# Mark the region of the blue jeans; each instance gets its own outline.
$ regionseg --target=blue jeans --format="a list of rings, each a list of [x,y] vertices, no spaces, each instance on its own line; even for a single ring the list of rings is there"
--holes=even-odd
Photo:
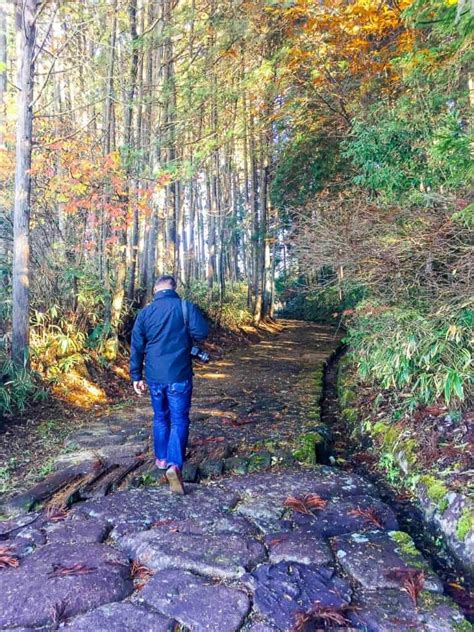
[[[157,459],[166,460],[169,465],[176,465],[181,468],[184,462],[189,430],[189,413],[191,405],[192,390],[193,386],[191,378],[183,382],[170,384],[148,383],[154,415],[153,428],[154,450]]]

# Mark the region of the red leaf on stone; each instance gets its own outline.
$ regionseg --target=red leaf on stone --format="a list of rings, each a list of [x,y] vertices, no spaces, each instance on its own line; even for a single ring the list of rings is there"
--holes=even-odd
[[[416,607],[418,596],[424,588],[425,580],[425,575],[423,570],[412,568],[398,568],[400,569],[395,569],[388,573],[388,577],[399,582],[402,589],[406,591]]]
[[[290,508],[299,513],[302,513],[307,515],[311,515],[311,511],[307,508],[303,500],[303,499],[293,496],[289,496],[284,503],[284,507]]]
[[[153,572],[150,568],[136,560],[134,560],[131,565],[130,574],[135,583],[135,587],[138,591],[142,589],[145,585],[148,580],[153,576]]]
[[[82,575],[93,573],[97,569],[93,567],[88,567],[81,563],[76,563],[71,566],[53,565],[53,570],[48,573],[48,578],[69,576]]]
[[[68,604],[66,600],[61,600],[53,605],[51,609],[51,613],[52,619],[54,624],[58,625],[63,622],[67,619],[67,613],[66,615]]]
[[[309,494],[305,496],[304,495],[303,500],[306,506],[311,509],[317,510],[322,509],[326,506],[328,501],[322,498],[317,494]]]
[[[348,512],[348,515],[354,517],[360,517],[365,519],[369,523],[381,529],[385,527],[382,519],[378,513],[374,508],[364,508],[358,507]]]
[[[151,527],[154,528],[159,528],[169,526],[175,526],[178,524],[175,520],[171,519],[164,519],[162,520],[158,520],[153,523],[152,523]]]
[[[309,611],[304,613],[300,612],[296,614],[295,623],[290,632],[304,632],[309,623],[319,626],[323,625],[325,630],[328,626],[340,626],[349,626],[350,622],[345,615],[348,609],[347,607],[339,608],[323,607],[315,604]],[[323,628],[317,627],[318,631]]]
[[[17,557],[13,553],[13,547],[9,545],[5,546],[0,546],[0,568],[6,568],[8,567],[15,568],[19,567],[20,563]]]
[[[291,508],[295,511],[308,515],[312,515],[312,510],[318,510],[324,508],[327,504],[328,501],[315,494],[307,494],[301,497],[290,496],[284,501],[284,506]]]
[[[275,546],[284,542],[287,540],[287,537],[280,537],[278,538],[274,538],[268,541],[268,545],[271,546]]]
[[[68,510],[64,508],[59,507],[52,505],[46,511],[46,516],[47,520],[54,522],[58,522],[64,520],[68,515]]]

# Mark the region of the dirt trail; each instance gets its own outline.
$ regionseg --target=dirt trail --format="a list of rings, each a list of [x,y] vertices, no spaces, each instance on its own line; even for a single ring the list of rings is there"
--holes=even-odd
[[[153,472],[149,440],[150,410],[147,403],[99,420],[69,437],[55,471],[32,490],[13,499],[2,509],[18,516],[0,523],[0,629],[55,629],[113,631],[168,630],[269,632],[273,630],[302,631],[339,628],[381,631],[425,630],[442,631],[469,629],[454,603],[442,594],[442,585],[408,535],[400,531],[392,510],[381,501],[374,486],[362,477],[314,462],[331,447],[331,430],[320,423],[319,412],[323,365],[337,343],[330,328],[289,321],[280,335],[252,347],[230,353],[225,359],[197,369],[189,455],[186,470],[187,496],[175,497]]]

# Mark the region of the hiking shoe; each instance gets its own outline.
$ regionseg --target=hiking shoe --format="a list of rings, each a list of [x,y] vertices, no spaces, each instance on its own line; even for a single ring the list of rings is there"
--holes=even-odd
[[[155,463],[157,468],[161,470],[163,470],[167,469],[168,466],[167,461],[166,459],[155,459]]]
[[[177,494],[184,495],[185,492],[182,475],[179,467],[175,465],[171,465],[166,471],[166,477],[169,483],[171,491]]]

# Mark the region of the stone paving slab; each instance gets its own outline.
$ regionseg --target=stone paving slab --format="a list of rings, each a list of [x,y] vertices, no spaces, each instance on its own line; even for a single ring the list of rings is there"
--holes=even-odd
[[[115,539],[124,535],[137,532],[149,527],[158,520],[184,520],[191,519],[199,522],[200,519],[211,519],[220,514],[223,510],[230,509],[234,506],[238,499],[234,493],[217,488],[210,493],[204,486],[187,484],[187,496],[181,497],[170,494],[169,489],[164,487],[157,487],[118,492],[101,499],[86,501],[73,510],[79,514],[83,514],[104,520],[113,527],[112,536]]]
[[[374,590],[400,587],[400,580],[396,575],[410,569],[421,570],[425,573],[425,588],[430,591],[443,592],[442,584],[422,556],[416,549],[410,537],[400,532],[371,531],[340,536],[331,539],[331,543],[338,562],[349,576],[367,590]],[[401,533],[405,546],[400,546],[398,541]],[[410,546],[410,555],[406,553],[406,546]]]
[[[274,499],[281,504],[289,495],[300,496],[311,493],[317,494],[324,498],[335,496],[347,495],[352,497],[362,495],[379,495],[371,482],[355,474],[348,473],[328,466],[316,466],[309,469],[304,469],[299,467],[286,469],[281,471],[261,472],[233,477],[223,480],[222,486],[226,489],[251,497],[257,497],[262,496]]]
[[[194,632],[234,632],[240,628],[250,608],[250,602],[248,597],[243,591],[230,588],[222,584],[217,584],[186,571],[178,570],[167,570],[156,573],[135,599],[136,603],[146,604],[167,616],[174,618]]]
[[[133,588],[130,577],[128,560],[123,554],[108,546],[101,544],[73,545],[69,544],[51,544],[43,547],[23,559],[19,567],[0,570],[0,627],[29,626],[42,626],[53,623],[57,615],[73,616],[105,603],[122,600],[132,592]]]
[[[110,461],[114,461],[139,455],[147,451],[148,445],[148,441],[139,441],[132,443],[125,443],[121,445],[107,445],[103,446],[99,445],[93,449],[81,450],[61,455],[55,460],[54,465],[57,470],[62,470],[63,468],[70,467],[86,462],[93,462],[99,459]]]
[[[46,544],[47,540],[46,536],[42,529],[32,525],[24,528],[13,537],[8,540],[8,541],[13,547],[16,557],[22,558],[30,554],[42,545]]]
[[[260,566],[252,573],[245,575],[242,579],[254,594],[254,608],[280,630],[289,630],[295,625],[297,612],[305,613],[317,603],[324,607],[340,608],[349,604],[351,600],[352,590],[349,584],[341,578],[337,577],[334,569],[285,561],[271,565],[265,564]]]
[[[99,520],[91,518],[71,519],[58,522],[46,526],[44,530],[48,543],[99,543],[105,540],[110,530],[109,525],[103,520]]]
[[[458,608],[448,599],[441,595],[424,591],[418,598],[416,606],[406,592],[393,589],[388,589],[375,592],[368,591],[357,596],[354,602],[355,608],[349,611],[347,616],[356,629],[369,630],[373,632],[409,632],[413,630],[421,630],[425,632],[456,632],[464,619]]]
[[[283,561],[292,561],[304,564],[326,565],[336,562],[326,539],[318,536],[311,532],[306,532],[302,530],[297,530],[299,531],[274,533],[266,536],[264,541],[269,551],[269,559],[271,563],[277,563]]]
[[[398,523],[392,510],[384,503],[372,496],[361,495],[350,499],[336,498],[328,502],[327,506],[311,515],[306,515],[294,511],[292,518],[296,526],[323,536],[329,537],[354,532],[360,532],[377,528],[389,530],[398,530]]]
[[[271,533],[278,530],[280,522],[284,514],[285,510],[283,506],[278,504],[273,497],[268,497],[261,497],[247,498],[240,502],[236,507],[235,512],[244,517],[251,520],[263,533]]]
[[[212,535],[208,534],[200,535],[162,530],[158,528],[122,538],[118,542],[118,546],[132,559],[137,560],[155,571],[170,568],[189,570],[199,574],[228,579],[239,578],[250,568],[266,559],[266,553],[262,544],[255,540],[236,535]]]
[[[176,628],[176,622],[173,620],[158,613],[149,611],[130,603],[115,603],[102,606],[84,615],[77,617],[60,628],[72,632],[174,632]]]

